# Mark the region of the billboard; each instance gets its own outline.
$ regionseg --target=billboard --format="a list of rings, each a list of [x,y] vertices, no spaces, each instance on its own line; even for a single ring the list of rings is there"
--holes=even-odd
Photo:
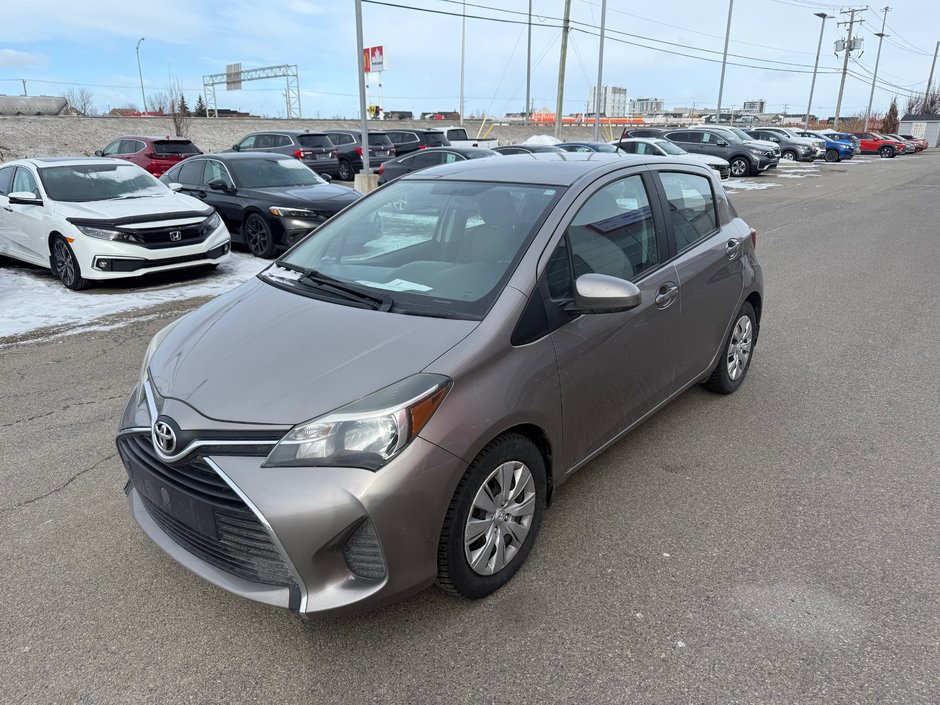
[[[241,73],[242,75],[242,67],[241,63],[235,63],[226,65],[226,90],[240,90],[242,86]]]
[[[368,47],[363,50],[364,56],[364,73],[382,72],[385,70],[384,61],[384,46],[380,45],[378,46]]]

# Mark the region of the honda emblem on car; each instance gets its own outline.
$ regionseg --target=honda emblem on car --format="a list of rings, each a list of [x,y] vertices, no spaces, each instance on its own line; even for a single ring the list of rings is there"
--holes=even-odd
[[[165,455],[169,455],[173,453],[175,449],[177,441],[175,432],[170,425],[163,421],[158,421],[154,424],[153,431],[153,436],[154,442],[159,450]]]
[[[182,236],[181,231],[170,231],[169,236],[170,240],[176,242],[181,240]]]

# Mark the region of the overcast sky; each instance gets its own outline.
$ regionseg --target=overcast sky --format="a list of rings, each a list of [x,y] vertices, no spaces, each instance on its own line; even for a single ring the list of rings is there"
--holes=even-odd
[[[299,65],[303,117],[355,116],[358,112],[354,0],[161,0],[152,3],[121,0],[9,0],[0,23],[0,93],[18,95],[25,77],[29,95],[59,95],[70,86],[90,88],[100,109],[141,103],[135,49],[138,38],[146,92],[162,89],[170,74],[178,78],[192,104],[201,90],[203,74],[223,72],[226,64],[240,61],[245,68],[282,64]],[[604,84],[627,87],[630,97],[660,97],[673,106],[716,106],[728,0],[608,0]],[[826,23],[813,112],[828,116],[834,112],[842,62],[833,55],[833,41],[845,34],[839,6],[813,0],[737,0],[731,25],[730,62],[760,67],[728,65],[723,104],[740,106],[744,100],[766,98],[769,110],[805,111],[814,59],[821,21],[812,13],[824,11],[839,17]],[[363,2],[365,45],[385,45],[387,70],[383,75],[384,108],[422,111],[458,109],[461,18]],[[527,0],[468,0],[467,14],[523,22],[519,25],[468,18],[466,42],[466,113],[502,114],[524,110]],[[889,13],[878,78],[893,85],[876,87],[873,110],[883,112],[896,93],[902,113],[907,93],[924,90],[940,28],[940,3],[930,0],[895,0]],[[596,81],[600,0],[573,0],[565,92],[565,112],[585,111],[589,87]],[[534,0],[532,96],[535,108],[555,105],[563,0]],[[881,23],[880,6],[859,14],[865,54],[850,62],[842,115],[865,112]],[[219,92],[219,106],[277,117],[284,114],[283,83],[277,79],[244,84],[242,92]],[[460,0],[381,0],[390,5],[404,5],[460,15]],[[378,75],[373,75],[371,102],[377,103]],[[677,53],[658,51],[624,43],[635,42]]]

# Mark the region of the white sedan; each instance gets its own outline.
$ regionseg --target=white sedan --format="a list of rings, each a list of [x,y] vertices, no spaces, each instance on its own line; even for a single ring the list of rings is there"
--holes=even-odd
[[[104,158],[36,158],[13,161],[0,166],[0,254],[52,270],[67,288],[79,291],[95,281],[140,276],[148,273],[218,263],[230,252],[230,235],[215,210],[194,198],[176,193],[135,164]]]
[[[690,153],[665,138],[652,138],[626,138],[622,140],[614,140],[609,143],[618,146],[624,153],[663,156],[679,156],[703,163],[719,173],[720,178],[724,180],[730,178],[730,167],[728,161],[719,157],[703,154]]]

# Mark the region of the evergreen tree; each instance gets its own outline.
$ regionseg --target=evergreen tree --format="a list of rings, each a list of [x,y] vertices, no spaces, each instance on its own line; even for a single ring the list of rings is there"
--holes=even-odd
[[[896,134],[899,128],[899,120],[897,103],[896,98],[893,98],[888,111],[882,120],[881,127],[881,132],[884,134]]]
[[[200,94],[197,98],[195,106],[195,117],[208,117],[207,112],[207,107],[203,99],[203,96]]]
[[[190,116],[191,114],[190,110],[184,95],[181,94],[179,99],[178,108],[178,112],[182,115],[186,116]]]

